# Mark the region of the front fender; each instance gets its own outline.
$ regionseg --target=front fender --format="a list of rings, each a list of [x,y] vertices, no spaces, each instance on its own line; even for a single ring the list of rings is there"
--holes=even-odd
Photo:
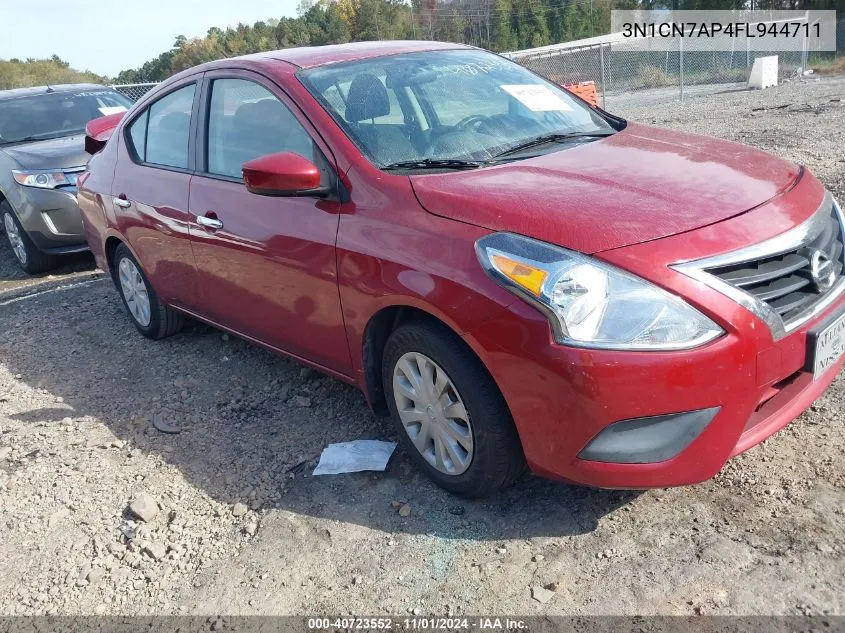
[[[375,316],[386,309],[394,307],[410,307],[426,313],[438,319],[459,335],[469,331],[504,310],[516,300],[515,296],[491,280],[483,270],[475,255],[474,243],[486,230],[428,215],[423,212],[419,217],[431,232],[414,234],[415,247],[411,249],[401,247],[409,239],[408,228],[387,223],[374,227],[369,219],[361,215],[342,215],[337,250],[338,279],[343,315],[354,369],[360,373],[364,370],[363,350],[366,327]]]
[[[12,170],[20,168],[17,162],[13,160],[0,149],[0,197],[8,201],[14,212],[20,217],[21,209],[24,207],[22,197],[21,186],[13,179]]]

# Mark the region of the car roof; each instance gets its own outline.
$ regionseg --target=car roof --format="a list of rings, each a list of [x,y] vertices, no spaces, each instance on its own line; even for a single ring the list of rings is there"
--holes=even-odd
[[[57,85],[20,88],[0,91],[0,100],[4,100],[43,94],[54,93],[75,92],[83,90],[87,90],[98,89],[96,90],[108,89],[108,87],[103,85],[88,83],[81,83],[77,84],[61,84]]]
[[[278,62],[282,62],[290,66],[292,70],[315,67],[330,64],[404,53],[456,49],[472,49],[473,47],[460,44],[429,41],[395,40],[391,41],[370,41],[333,45],[306,47],[298,47],[264,52],[212,61],[186,70],[174,75],[171,79],[179,78],[199,72],[223,68],[249,67],[253,65],[278,67]]]
[[[327,64],[359,60],[369,58],[403,53],[464,48],[472,48],[461,44],[447,43],[428,41],[415,41],[395,40],[393,41],[369,41],[335,45],[308,47],[300,47],[267,52],[258,55],[267,58],[288,62],[301,68],[310,68]]]
[[[405,53],[459,49],[470,50],[479,50],[474,47],[461,44],[430,41],[392,40],[390,41],[369,41],[332,45],[290,48],[210,61],[184,70],[166,79],[148,94],[153,95],[186,78],[207,71],[231,69],[245,69],[262,70],[275,74],[291,74],[301,68],[307,69],[330,64],[374,58]]]

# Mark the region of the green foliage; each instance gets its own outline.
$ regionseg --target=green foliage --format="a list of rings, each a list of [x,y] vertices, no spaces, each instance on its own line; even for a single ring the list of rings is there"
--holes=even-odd
[[[81,72],[69,67],[69,63],[61,59],[56,54],[48,59],[31,59],[22,60],[14,58],[9,60],[0,60],[0,90],[23,87],[64,84],[69,83],[106,83],[107,79],[90,72]]]
[[[177,72],[207,61],[265,51],[301,46],[313,46],[365,40],[410,38],[413,31],[410,6],[399,0],[302,0],[297,9],[297,16],[258,22],[251,26],[244,24],[225,29],[214,27],[202,38],[187,39],[183,36],[177,37],[173,48],[138,68],[122,71],[117,78],[117,83],[135,83],[160,81]]]
[[[656,66],[640,66],[638,74],[644,88],[654,88],[672,85],[673,83],[677,83],[677,78],[666,73],[662,67]]]
[[[173,47],[135,69],[124,70],[115,78],[114,83],[136,83],[160,81],[177,72],[211,60],[263,51],[302,46],[314,46],[367,40],[422,39],[469,43],[496,51],[510,51],[596,36],[609,32],[611,9],[645,9],[677,7],[683,9],[752,8],[769,9],[845,9],[845,0],[301,0],[295,17],[286,17],[226,28],[211,27],[204,37],[189,39],[183,35],[176,36]],[[0,61],[0,90],[5,87],[76,81],[105,81],[90,73],[79,73],[55,55],[50,60]],[[656,71],[651,79],[658,85],[663,79]]]

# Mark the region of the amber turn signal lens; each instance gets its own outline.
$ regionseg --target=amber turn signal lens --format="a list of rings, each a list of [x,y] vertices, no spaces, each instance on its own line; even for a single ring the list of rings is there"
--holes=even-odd
[[[491,254],[490,258],[492,263],[502,274],[515,283],[524,288],[533,294],[539,296],[544,282],[548,276],[548,272],[542,269],[534,267],[499,254]]]

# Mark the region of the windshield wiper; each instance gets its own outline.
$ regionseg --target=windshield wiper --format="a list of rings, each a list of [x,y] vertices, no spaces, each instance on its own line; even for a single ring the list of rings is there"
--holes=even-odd
[[[1,144],[6,145],[16,143],[33,142],[43,140],[51,140],[68,136],[73,136],[82,132],[81,130],[79,131],[73,131],[67,134],[63,132],[58,134],[54,133],[45,133],[27,136],[22,138],[3,140]]]
[[[381,167],[382,170],[402,170],[425,169],[454,169],[458,170],[465,169],[474,169],[482,166],[484,163],[457,159],[436,159],[426,158],[426,159],[403,161],[394,163]]]
[[[524,142],[510,148],[493,156],[492,160],[494,160],[516,154],[528,149],[550,143],[561,142],[576,138],[593,137],[604,137],[612,135],[617,131],[595,131],[593,132],[584,132],[562,133],[550,134],[537,137]]]

